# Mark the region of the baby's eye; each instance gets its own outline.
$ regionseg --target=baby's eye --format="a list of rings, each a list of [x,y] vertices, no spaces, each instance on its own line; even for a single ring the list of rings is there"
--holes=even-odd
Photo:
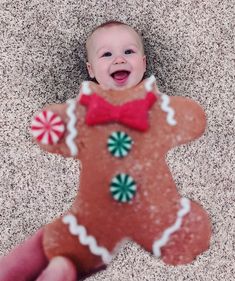
[[[107,57],[112,56],[112,53],[110,52],[106,52],[101,56],[103,57]]]
[[[134,53],[134,50],[130,49],[126,49],[128,50],[125,50],[125,54],[130,54]]]

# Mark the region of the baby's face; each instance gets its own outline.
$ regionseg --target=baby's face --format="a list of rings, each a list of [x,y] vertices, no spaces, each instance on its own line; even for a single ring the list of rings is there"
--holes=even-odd
[[[91,78],[96,78],[97,81],[103,89],[123,90],[135,86],[141,81],[146,70],[146,58],[144,54],[143,46],[138,34],[134,30],[127,26],[123,25],[116,25],[114,26],[109,26],[97,29],[90,38],[87,43],[88,61],[87,66],[89,74]]]

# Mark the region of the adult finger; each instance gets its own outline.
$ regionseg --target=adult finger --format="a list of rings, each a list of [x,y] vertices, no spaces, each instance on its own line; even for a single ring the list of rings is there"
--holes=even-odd
[[[43,252],[42,243],[43,229],[40,229],[37,233],[17,247],[12,250],[7,256],[1,257],[0,262],[0,281],[12,281],[34,280],[39,274],[47,265],[48,261]]]
[[[76,281],[77,279],[76,269],[72,262],[69,260],[63,257],[56,257],[51,260],[51,261],[48,266],[42,273],[38,278],[36,281]]]

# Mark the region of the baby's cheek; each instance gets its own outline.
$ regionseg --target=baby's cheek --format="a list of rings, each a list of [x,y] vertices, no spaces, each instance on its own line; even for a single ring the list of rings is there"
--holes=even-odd
[[[105,89],[106,88],[108,87],[102,87],[103,86],[101,85],[106,86],[108,82],[108,80],[110,77],[109,72],[107,67],[103,66],[99,67],[99,65],[95,70],[94,72],[96,80],[97,80],[98,84],[100,84],[100,86]]]

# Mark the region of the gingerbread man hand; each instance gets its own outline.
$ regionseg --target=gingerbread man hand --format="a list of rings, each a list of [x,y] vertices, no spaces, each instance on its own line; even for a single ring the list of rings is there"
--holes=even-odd
[[[197,204],[186,198],[181,198],[165,161],[165,157],[169,149],[197,138],[203,133],[206,125],[205,114],[199,105],[190,99],[179,97],[169,97],[159,93],[153,75],[134,88],[123,91],[104,91],[97,84],[90,82],[83,83],[78,98],[65,104],[48,107],[43,116],[49,114],[51,125],[42,125],[48,143],[42,142],[43,137],[35,131],[40,130],[33,120],[32,129],[35,137],[42,147],[48,151],[68,156],[78,157],[82,164],[79,192],[72,207],[67,214],[46,226],[44,237],[44,247],[46,255],[50,258],[59,255],[67,256],[75,263],[79,272],[85,274],[92,272],[109,263],[121,242],[130,239],[138,243],[148,251],[159,257],[161,256],[164,262],[176,265],[190,262],[199,254],[208,248],[211,233],[209,220],[205,211]],[[52,125],[56,118],[54,129],[58,131],[58,138],[48,137],[53,130]],[[53,113],[57,116],[52,118]]]

